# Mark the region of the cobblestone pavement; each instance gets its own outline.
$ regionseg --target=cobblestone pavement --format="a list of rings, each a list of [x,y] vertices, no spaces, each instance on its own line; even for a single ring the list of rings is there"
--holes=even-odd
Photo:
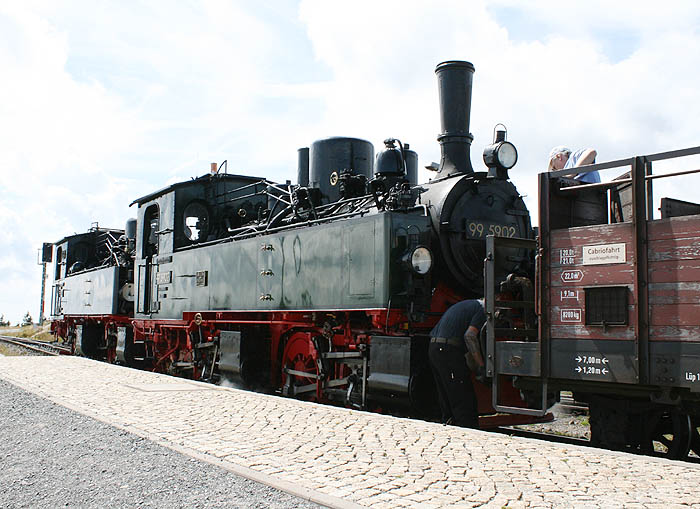
[[[319,405],[233,389],[223,388],[73,357],[0,357],[0,377],[22,388],[90,416],[263,482],[330,506],[413,507],[627,507],[699,507],[700,466],[692,464],[513,437]]]

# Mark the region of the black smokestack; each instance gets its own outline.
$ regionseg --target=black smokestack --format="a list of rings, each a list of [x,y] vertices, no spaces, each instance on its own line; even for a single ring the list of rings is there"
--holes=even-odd
[[[437,138],[441,146],[441,160],[437,178],[441,178],[454,173],[472,173],[473,169],[470,160],[470,147],[473,137],[469,132],[472,84],[474,67],[470,62],[462,61],[447,61],[438,64],[435,71],[438,79],[441,125],[441,132]]]
[[[303,187],[307,187],[309,184],[309,147],[298,148],[298,174],[297,185]]]

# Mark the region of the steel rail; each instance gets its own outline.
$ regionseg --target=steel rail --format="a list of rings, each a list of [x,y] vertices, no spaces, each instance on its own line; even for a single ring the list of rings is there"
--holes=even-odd
[[[588,439],[555,434],[538,431],[525,430],[518,428],[502,426],[489,431],[496,433],[524,438],[541,440],[552,443],[557,443],[573,445],[598,449],[602,451],[609,451],[612,450],[593,445]],[[656,451],[649,454],[646,454],[638,450],[630,449],[622,449],[621,452],[638,456],[647,456],[659,458],[665,458],[665,455]],[[700,464],[700,458],[693,455],[689,455],[679,460],[675,460],[689,463]]]
[[[544,441],[558,443],[562,443],[587,447],[594,447],[588,439],[555,434],[538,431],[525,430],[521,429],[503,426],[491,430],[495,433],[505,434],[524,438],[544,440]]]
[[[69,348],[59,346],[34,340],[12,336],[0,335],[0,342],[2,342],[15,345],[28,350],[48,355],[56,356],[70,354],[71,352]]]

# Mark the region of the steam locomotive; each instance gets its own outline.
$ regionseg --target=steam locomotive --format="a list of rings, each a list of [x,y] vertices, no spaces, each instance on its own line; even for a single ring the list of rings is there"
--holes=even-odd
[[[399,140],[388,138],[375,160],[373,144],[357,138],[327,138],[298,150],[298,185],[275,183],[259,177],[228,174],[223,164],[202,177],[173,185],[135,200],[139,212],[122,231],[96,228],[55,242],[55,280],[52,296],[52,331],[74,344],[76,354],[216,383],[223,379],[293,397],[430,418],[436,416],[435,391],[427,357],[429,332],[450,304],[484,296],[488,320],[481,334],[487,377],[475,383],[482,427],[513,423],[543,420],[560,389],[572,390],[590,405],[593,440],[603,446],[644,450],[664,436],[669,457],[683,457],[692,446],[697,451],[698,386],[682,382],[677,369],[698,369],[697,333],[664,343],[661,351],[635,338],[641,319],[641,279],[609,279],[621,263],[640,271],[632,246],[612,261],[606,277],[590,278],[585,249],[624,232],[619,243],[626,246],[640,235],[639,192],[650,172],[650,160],[636,157],[631,176],[610,184],[581,185],[566,170],[540,175],[540,231],[536,239],[527,208],[507,173],[517,162],[517,152],[502,129],[483,153],[487,171],[475,172],[471,165],[469,128],[473,65],[452,60],[437,65],[441,126],[441,162],[432,180],[417,184],[417,154]],[[641,434],[637,422],[657,423]],[[622,316],[640,320],[623,329]],[[700,221],[686,218],[689,233]],[[613,225],[608,204],[618,207]],[[612,240],[599,249],[614,249]]]

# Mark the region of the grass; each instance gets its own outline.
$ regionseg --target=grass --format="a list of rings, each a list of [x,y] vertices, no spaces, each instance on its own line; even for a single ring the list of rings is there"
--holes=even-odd
[[[14,356],[18,355],[17,350],[10,346],[4,344],[0,344],[0,354],[6,356]]]
[[[19,328],[15,327],[4,327],[0,328],[0,334],[9,336],[13,336],[23,338],[30,338],[42,341],[53,341],[54,338],[50,331],[50,325],[48,322],[41,326],[30,325]]]

